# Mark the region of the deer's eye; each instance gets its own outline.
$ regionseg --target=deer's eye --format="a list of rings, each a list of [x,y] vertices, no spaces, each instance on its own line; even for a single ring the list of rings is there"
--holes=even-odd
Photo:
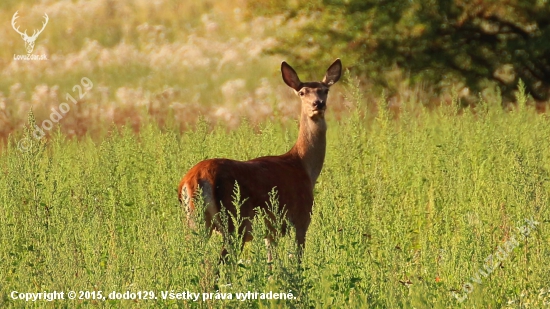
[[[329,90],[327,89],[326,88],[323,92],[324,94],[328,94]]]
[[[300,96],[304,96],[305,93],[302,91],[300,91],[299,94]]]

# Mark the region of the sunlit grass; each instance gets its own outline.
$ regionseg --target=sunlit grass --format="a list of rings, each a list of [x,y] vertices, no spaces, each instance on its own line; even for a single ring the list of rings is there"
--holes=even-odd
[[[296,139],[296,128],[275,123],[263,123],[257,130],[246,124],[229,133],[223,126],[212,130],[202,121],[195,130],[182,134],[168,128],[161,130],[154,124],[143,127],[137,135],[129,129],[116,131],[99,143],[87,138],[81,141],[69,140],[57,134],[43,147],[39,143],[23,153],[15,146],[15,137],[0,158],[0,246],[2,296],[0,304],[21,305],[7,297],[4,291],[73,290],[131,291],[148,290],[160,291],[169,290],[203,292],[292,291],[297,300],[273,302],[207,301],[204,306],[266,307],[275,306],[307,307],[434,308],[500,308],[510,303],[511,308],[518,308],[520,301],[542,304],[538,291],[548,288],[549,205],[550,133],[547,117],[525,107],[506,113],[496,104],[482,104],[476,111],[459,110],[454,106],[442,107],[439,112],[403,113],[394,121],[384,108],[385,102],[381,100],[373,123],[364,110],[353,110],[350,117],[341,121],[329,120],[327,160],[315,191],[315,204],[302,264],[291,257],[295,250],[291,236],[280,240],[272,270],[268,268],[260,221],[256,223],[256,239],[240,254],[238,249],[228,265],[216,264],[222,238],[214,237],[208,242],[203,232],[191,232],[185,222],[185,213],[178,204],[176,188],[179,179],[193,164],[205,158],[225,157],[243,160],[263,155],[284,153]],[[525,241],[521,241],[497,269],[479,285],[473,281],[489,255],[518,233],[516,229],[532,218],[540,223]],[[174,305],[193,306],[191,301],[159,300],[152,302],[113,301],[114,306],[153,307]],[[451,292],[463,293],[463,285],[472,282],[474,289],[461,304]],[[68,305],[94,303],[82,300]]]
[[[541,307],[545,299],[540,290],[549,290],[547,259],[549,252],[550,129],[547,115],[537,114],[521,100],[518,108],[503,112],[498,99],[462,109],[457,98],[435,99],[439,108],[428,111],[431,100],[428,86],[411,89],[403,76],[395,76],[399,94],[377,102],[346,74],[347,89],[338,84],[331,93],[327,158],[316,188],[314,210],[302,263],[298,264],[291,235],[280,240],[271,269],[267,264],[261,220],[255,223],[255,239],[225,265],[217,264],[222,238],[214,235],[208,242],[205,230],[191,231],[177,199],[176,185],[184,173],[198,161],[216,156],[242,160],[286,152],[297,138],[298,99],[281,81],[278,56],[266,56],[260,51],[274,43],[271,33],[290,30],[277,19],[247,18],[244,2],[213,1],[1,1],[0,19],[7,22],[0,33],[0,137],[10,136],[8,145],[0,144],[0,307],[85,307],[104,303],[91,300],[25,303],[10,299],[9,291],[33,292],[58,290],[155,291],[158,301],[112,301],[105,304],[115,307],[207,307],[430,308],[518,308],[526,303]],[[529,238],[512,251],[506,261],[460,302],[453,297],[482,269],[487,257],[512,237],[527,218],[541,222]],[[194,302],[159,299],[161,291],[217,292],[229,293],[253,291],[293,292],[295,301],[227,302],[220,301]],[[95,85],[42,140],[35,140],[24,127],[30,109],[40,126],[83,79],[87,76]],[[18,9],[23,28],[41,24],[41,16],[47,11],[51,21],[36,42],[35,54],[47,53],[50,60],[38,63],[13,61],[13,54],[25,53],[23,41],[7,23]],[[299,64],[293,65],[304,79],[321,79],[312,72],[301,72]],[[30,147],[21,153],[21,145]]]
[[[63,130],[70,135],[72,131],[95,132],[106,123],[123,124],[122,117],[133,123],[141,123],[139,108],[144,105],[157,111],[150,119],[165,118],[174,114],[182,124],[196,122],[198,111],[214,122],[221,121],[235,127],[242,116],[257,119],[265,119],[266,115],[239,104],[253,104],[258,110],[269,109],[269,114],[275,111],[288,115],[287,109],[270,103],[285,100],[279,91],[257,93],[267,87],[275,89],[281,85],[277,57],[264,55],[262,51],[276,42],[269,36],[280,26],[278,19],[245,18],[245,2],[203,1],[194,2],[164,1],[45,1],[40,3],[29,1],[5,6],[0,12],[0,18],[9,22],[17,9],[20,17],[17,22],[21,29],[33,29],[41,25],[43,14],[47,13],[50,19],[43,33],[38,37],[33,55],[47,54],[48,61],[13,61],[13,54],[25,54],[24,42],[10,26],[0,33],[4,48],[0,52],[0,137],[21,129],[31,107],[39,120],[49,115],[51,111],[64,101],[64,97],[83,76],[91,79],[96,87],[87,94],[86,103],[76,112],[69,113],[65,119],[94,118],[85,127],[77,129],[66,124]],[[244,86],[231,90],[234,80],[244,80]],[[221,89],[228,89],[239,96],[226,96]],[[128,98],[125,94],[129,91],[140,95]],[[43,96],[44,91],[49,92],[48,97]]]

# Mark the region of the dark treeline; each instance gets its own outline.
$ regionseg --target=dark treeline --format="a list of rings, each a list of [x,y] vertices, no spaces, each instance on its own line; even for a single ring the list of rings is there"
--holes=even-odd
[[[550,96],[550,4],[548,0],[478,0],[474,1],[458,0],[300,0],[277,1],[261,0],[251,4],[254,14],[276,15],[284,14],[286,22],[296,22],[296,33],[280,33],[281,44],[271,52],[283,53],[294,61],[298,61],[313,68],[330,60],[335,55],[345,55],[345,65],[351,68],[355,73],[391,90],[391,83],[384,73],[389,68],[397,67],[409,73],[413,82],[424,81],[438,89],[460,83],[470,88],[474,95],[485,88],[498,86],[506,102],[513,100],[519,79],[524,81],[528,93],[538,101],[547,101]]]

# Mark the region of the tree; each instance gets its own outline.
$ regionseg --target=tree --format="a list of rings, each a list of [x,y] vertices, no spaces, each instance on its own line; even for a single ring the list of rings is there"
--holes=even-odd
[[[384,71],[395,65],[410,72],[413,81],[425,80],[439,87],[460,81],[476,92],[492,84],[497,84],[506,98],[511,98],[520,78],[524,81],[528,92],[537,100],[547,100],[550,96],[550,4],[548,0],[424,0],[289,0],[285,1],[259,0],[251,3],[252,13],[269,15],[284,14],[286,22],[297,24],[295,33],[283,33],[279,38],[281,44],[271,52],[284,54],[313,68],[319,63],[325,63],[338,54],[345,58],[345,63],[357,72],[380,84],[385,84]]]

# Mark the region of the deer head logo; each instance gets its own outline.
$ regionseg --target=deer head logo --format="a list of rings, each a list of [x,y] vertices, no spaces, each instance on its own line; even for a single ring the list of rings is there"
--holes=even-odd
[[[41,34],[48,22],[49,18],[47,14],[44,15],[45,22],[44,20],[42,28],[38,31],[34,30],[32,36],[28,36],[26,32],[27,30],[23,32],[19,31],[19,27],[20,26],[16,27],[16,19],[19,18],[18,13],[18,11],[16,11],[12,18],[12,19],[11,23],[14,30],[21,35],[21,36],[25,42],[25,46],[28,53],[32,53],[33,49],[34,49],[35,41],[40,34]]]

